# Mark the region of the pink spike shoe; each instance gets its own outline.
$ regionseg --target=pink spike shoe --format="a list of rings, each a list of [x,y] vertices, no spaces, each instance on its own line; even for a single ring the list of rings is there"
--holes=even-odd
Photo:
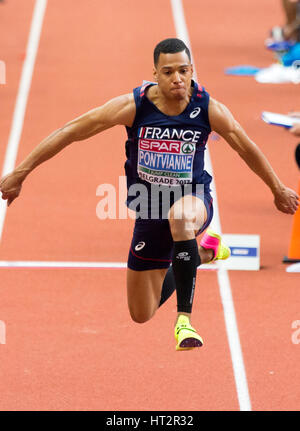
[[[209,249],[213,250],[214,258],[208,263],[212,263],[216,260],[225,260],[231,256],[230,248],[223,243],[220,235],[217,234],[210,229],[207,229],[200,242],[200,245],[205,249]]]

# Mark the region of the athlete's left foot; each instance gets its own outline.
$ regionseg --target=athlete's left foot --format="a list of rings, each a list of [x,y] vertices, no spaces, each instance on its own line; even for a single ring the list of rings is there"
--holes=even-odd
[[[215,261],[216,260],[225,260],[230,257],[231,254],[230,249],[227,245],[223,243],[221,236],[214,232],[210,229],[207,229],[206,233],[205,233],[200,242],[200,245],[206,250],[212,250],[213,254],[213,259],[206,263],[211,263]]]
[[[186,315],[179,315],[177,322],[175,326],[175,338],[177,343],[176,350],[190,350],[199,347],[203,346],[203,340],[196,331],[191,325],[189,319]]]

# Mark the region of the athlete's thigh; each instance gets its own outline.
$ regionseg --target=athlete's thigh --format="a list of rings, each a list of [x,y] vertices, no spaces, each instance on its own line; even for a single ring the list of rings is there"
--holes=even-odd
[[[142,301],[146,298],[154,298],[159,301],[161,293],[162,286],[167,270],[166,268],[156,269],[141,271],[136,271],[129,268],[127,270],[127,288],[128,298],[131,300],[137,300]]]
[[[141,322],[149,320],[153,315],[157,309],[160,301],[162,286],[167,270],[166,268],[155,269],[142,271],[136,271],[129,268],[127,270],[127,297],[129,310],[133,320]]]

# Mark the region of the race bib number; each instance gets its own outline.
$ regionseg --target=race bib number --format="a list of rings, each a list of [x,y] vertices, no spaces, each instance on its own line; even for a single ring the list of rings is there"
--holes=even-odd
[[[137,168],[139,177],[144,180],[150,183],[164,184],[172,186],[186,184],[192,182],[194,155],[195,157],[196,144],[190,141],[149,139],[140,138],[138,142],[138,164]]]

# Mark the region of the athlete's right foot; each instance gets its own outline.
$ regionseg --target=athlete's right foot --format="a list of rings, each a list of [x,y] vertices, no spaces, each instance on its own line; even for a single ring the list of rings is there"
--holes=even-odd
[[[217,260],[224,260],[230,257],[231,254],[230,249],[227,245],[222,242],[222,240],[221,236],[217,234],[210,229],[207,229],[206,233],[203,236],[200,242],[200,244],[204,249],[213,251],[213,259],[207,263],[211,263]]]
[[[175,338],[177,343],[176,350],[190,350],[199,347],[203,346],[203,341],[194,328],[190,324],[189,318],[185,315],[179,315],[177,322],[175,326]]]

